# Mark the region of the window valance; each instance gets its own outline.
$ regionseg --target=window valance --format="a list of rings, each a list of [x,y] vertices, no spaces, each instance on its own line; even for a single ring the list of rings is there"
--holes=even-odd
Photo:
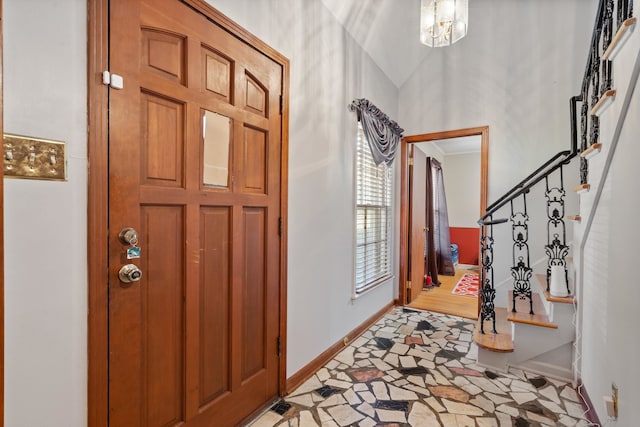
[[[378,165],[384,162],[389,166],[392,164],[396,154],[400,139],[404,130],[396,122],[392,120],[367,99],[356,99],[349,105],[349,109],[356,112],[358,120],[361,124],[370,148],[374,162]]]

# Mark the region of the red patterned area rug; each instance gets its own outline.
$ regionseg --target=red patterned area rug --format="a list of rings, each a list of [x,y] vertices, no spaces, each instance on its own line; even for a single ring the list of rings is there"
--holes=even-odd
[[[478,297],[479,279],[479,275],[473,274],[465,273],[456,284],[452,291],[452,294],[456,295],[474,297]]]

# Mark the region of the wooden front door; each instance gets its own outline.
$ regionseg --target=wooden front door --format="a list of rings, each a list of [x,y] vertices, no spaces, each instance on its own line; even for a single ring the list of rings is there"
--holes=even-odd
[[[407,303],[410,303],[419,295],[423,288],[425,273],[425,256],[426,206],[426,155],[420,150],[413,146],[411,146],[413,153],[413,164],[410,169],[409,181],[411,190],[410,195],[411,216],[410,223],[410,228],[411,232],[410,237],[409,251],[411,259],[411,287],[407,289]]]
[[[278,396],[280,316],[281,118],[280,104],[283,76],[282,66],[210,21],[206,16],[177,0],[112,0],[110,8],[110,70],[123,77],[122,89],[110,89],[109,102],[109,426],[234,426]],[[130,269],[120,277],[121,268],[129,263]],[[137,233],[137,241],[125,242]]]

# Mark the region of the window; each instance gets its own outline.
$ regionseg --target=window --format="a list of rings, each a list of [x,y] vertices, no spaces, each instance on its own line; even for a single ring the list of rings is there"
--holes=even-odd
[[[361,126],[358,121],[356,167],[356,246],[355,269],[355,291],[356,295],[381,283],[391,276],[391,236],[392,208],[391,204],[392,168],[387,166],[383,163],[378,166],[374,163],[369,146]]]

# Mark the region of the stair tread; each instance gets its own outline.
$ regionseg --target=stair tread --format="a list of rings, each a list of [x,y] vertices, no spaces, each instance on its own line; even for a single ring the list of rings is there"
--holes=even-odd
[[[590,190],[590,184],[586,183],[587,184],[582,184],[575,187],[574,187],[573,191],[577,193],[586,192]]]
[[[619,27],[616,33],[605,52],[603,54],[601,60],[611,60],[613,51],[618,47],[618,45],[623,43],[626,37],[632,28],[636,24],[637,18],[635,17],[630,17],[624,21]]]
[[[509,291],[508,308],[508,315],[507,320],[513,322],[545,327],[552,328],[558,328],[558,325],[553,323],[550,321],[540,296],[536,291],[532,295],[534,315],[529,314],[529,301],[525,299],[516,298],[516,312],[512,312],[513,304],[513,291]]]
[[[485,323],[485,334],[480,334],[480,327],[481,317],[479,317],[474,330],[473,337],[478,346],[491,351],[505,353],[514,351],[511,330],[511,325],[507,320],[507,309],[502,307],[497,307],[495,310],[497,334],[492,333],[490,322]]]
[[[573,294],[566,297],[556,297],[551,295],[549,291],[546,290],[546,274],[536,274],[535,276],[538,282],[539,286],[540,286],[547,301],[557,303],[574,304],[575,300]]]
[[[602,143],[594,143],[582,152],[580,155],[581,158],[586,158],[591,156],[600,152],[602,148]]]
[[[597,116],[605,110],[607,106],[611,104],[615,97],[616,93],[616,89],[609,89],[602,95],[595,105],[591,108],[590,114]]]

